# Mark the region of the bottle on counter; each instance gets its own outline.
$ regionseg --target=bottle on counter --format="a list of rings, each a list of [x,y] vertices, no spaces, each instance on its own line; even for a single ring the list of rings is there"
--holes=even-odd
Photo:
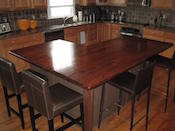
[[[96,21],[96,16],[94,12],[92,15],[93,19],[92,17],[94,24]]]
[[[83,12],[82,11],[78,11],[78,18],[79,22],[82,22],[83,18]]]
[[[113,11],[111,14],[111,21],[114,22],[115,16]]]

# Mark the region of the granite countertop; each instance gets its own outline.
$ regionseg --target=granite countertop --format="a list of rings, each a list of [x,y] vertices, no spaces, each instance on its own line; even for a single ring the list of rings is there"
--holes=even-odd
[[[117,24],[122,27],[124,26],[125,27],[132,27],[141,29],[146,28],[158,30],[170,32],[175,32],[175,28],[165,27],[158,27],[151,25],[145,24],[144,26],[144,24],[128,23],[110,22],[112,21],[100,21],[98,22],[93,23],[89,22],[80,22],[71,24],[61,25],[56,25],[45,27],[41,27],[34,30],[22,31],[14,31],[6,34],[0,35],[0,39],[10,38],[12,37],[16,37],[24,35],[28,35],[32,33],[43,32],[43,33],[56,31],[59,30],[70,27],[73,27],[83,25],[89,24],[102,23],[106,23]]]
[[[0,35],[0,39],[4,39],[9,38],[16,37],[24,35],[28,35],[32,33],[34,33],[43,32],[41,33],[51,32],[63,29],[65,28],[77,26],[89,24],[93,24],[95,23],[85,22],[80,22],[76,23],[63,25],[54,25],[46,27],[43,27],[37,28],[34,30],[20,31],[21,30],[11,32],[9,33],[4,34]]]

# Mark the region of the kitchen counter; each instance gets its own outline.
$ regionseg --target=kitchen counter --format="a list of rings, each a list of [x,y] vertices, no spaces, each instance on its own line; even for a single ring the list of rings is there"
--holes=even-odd
[[[41,32],[45,33],[46,32],[50,32],[59,30],[70,27],[79,26],[89,24],[104,23],[117,24],[121,26],[121,27],[125,26],[123,27],[132,27],[140,29],[144,28],[148,28],[158,30],[170,32],[175,32],[175,28],[165,27],[157,27],[152,25],[144,24],[127,23],[122,23],[124,22],[118,23],[120,22],[104,21],[100,21],[98,22],[93,23],[91,22],[80,22],[71,24],[61,25],[56,25],[45,27],[41,27],[34,30],[20,31],[16,31],[1,35],[0,34],[0,39],[11,38],[11,37],[15,37],[23,35],[27,35],[33,33]]]
[[[63,25],[54,25],[46,27],[41,27],[34,30],[20,31],[21,30],[15,31],[1,35],[0,34],[0,39],[10,38],[13,37],[17,37],[23,35],[27,35],[33,33],[41,32],[45,33],[46,32],[50,32],[60,30],[65,28],[77,26],[89,24],[93,24],[95,23],[87,22],[80,22],[76,23]]]

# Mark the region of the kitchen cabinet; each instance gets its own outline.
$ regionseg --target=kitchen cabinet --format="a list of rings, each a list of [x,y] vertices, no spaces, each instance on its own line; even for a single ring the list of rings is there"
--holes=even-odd
[[[151,2],[151,6],[152,8],[165,9],[174,10],[175,4],[175,0],[152,0]]]
[[[116,24],[112,24],[111,27],[111,39],[114,39],[119,37],[120,27],[120,26]]]
[[[32,8],[47,8],[47,0],[32,0]]]
[[[12,4],[11,0],[0,0],[0,10],[4,11],[8,10],[6,11],[11,10],[12,6]]]
[[[96,0],[79,0],[79,5],[85,6],[90,5],[96,5]]]
[[[97,24],[91,24],[93,25],[89,25],[87,35],[87,41],[88,45],[97,43],[98,42],[97,33]]]
[[[108,0],[108,4],[111,5],[122,6],[126,6],[127,4],[127,0]]]
[[[103,29],[104,25],[103,23],[99,23],[98,25],[97,23],[97,38],[98,42],[103,42],[104,40],[104,27]]]
[[[22,10],[26,9],[39,8],[43,8],[47,9],[47,0],[0,0],[0,11],[9,11]]]
[[[29,9],[31,6],[31,0],[14,0],[14,10],[27,9]]]
[[[161,30],[152,29],[144,28],[143,31],[143,37],[148,39],[155,40],[163,42],[167,42],[172,43],[174,44],[174,46],[166,50],[159,54],[161,55],[168,58],[172,58],[173,56],[174,50],[175,52],[175,33],[170,32]]]
[[[81,41],[82,38],[81,33],[84,33],[83,39],[85,39],[85,43],[84,44],[87,45],[95,44],[96,43],[106,41],[108,40],[117,38],[119,36],[119,32],[120,26],[116,24],[106,23],[97,23],[99,24],[95,24],[81,25],[81,26],[65,28],[64,31],[64,39],[78,44],[83,44]]]
[[[103,28],[104,32],[103,36],[104,34],[103,38],[104,36],[104,41],[110,40],[111,38],[111,24],[109,23],[104,23],[103,27],[104,29]]]
[[[31,34],[22,36],[19,36],[11,38],[7,38],[0,40],[0,52],[1,52],[0,56],[5,58],[13,62],[15,65],[17,71],[21,71],[25,69],[29,68],[29,64],[18,58],[8,53],[10,52],[7,51],[11,50],[18,49],[25,47],[29,47],[30,46],[39,44],[44,43],[44,38],[42,33],[35,33]]]
[[[97,33],[98,41],[100,42],[109,40],[114,39],[118,37],[119,37],[119,33],[120,27],[118,24],[102,23],[101,23],[97,25]]]
[[[64,29],[64,39],[75,43],[78,44],[86,44],[84,45],[92,44],[97,42],[96,26],[96,24],[91,24],[89,25],[83,25],[75,27],[71,27],[67,28]]]

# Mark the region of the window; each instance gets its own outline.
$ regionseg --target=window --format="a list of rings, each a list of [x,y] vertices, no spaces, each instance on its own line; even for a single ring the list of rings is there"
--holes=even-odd
[[[74,15],[75,3],[74,1],[76,0],[48,0],[48,17],[49,19],[56,18],[70,17]]]

